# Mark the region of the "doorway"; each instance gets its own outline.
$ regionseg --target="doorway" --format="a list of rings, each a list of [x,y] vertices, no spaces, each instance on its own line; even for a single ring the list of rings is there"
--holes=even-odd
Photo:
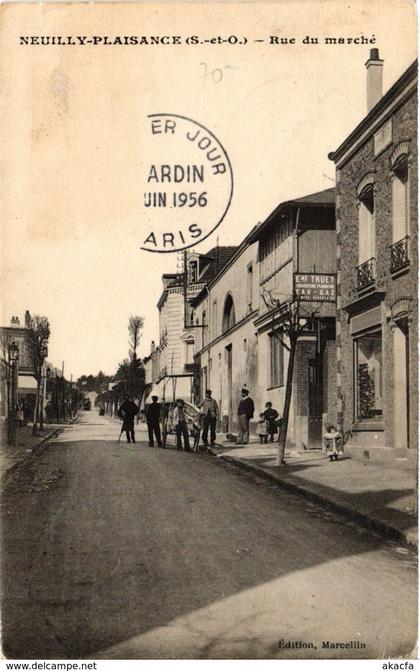
[[[322,359],[312,359],[308,361],[308,443],[311,448],[322,448],[322,425],[323,403],[323,372]]]
[[[227,373],[227,381],[228,415],[228,430],[231,431],[233,427],[232,426],[233,410],[232,387],[232,345],[228,345],[225,349],[226,351]]]
[[[408,318],[397,320],[393,332],[394,356],[394,443],[395,447],[405,449],[409,448],[409,340]]]

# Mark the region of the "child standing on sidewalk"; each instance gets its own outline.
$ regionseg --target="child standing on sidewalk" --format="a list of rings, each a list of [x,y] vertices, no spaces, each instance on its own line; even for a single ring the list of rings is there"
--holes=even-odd
[[[257,422],[256,432],[259,436],[260,440],[260,444],[264,444],[267,443],[267,438],[268,434],[267,423],[265,419],[264,413],[260,413],[260,419],[258,423]]]

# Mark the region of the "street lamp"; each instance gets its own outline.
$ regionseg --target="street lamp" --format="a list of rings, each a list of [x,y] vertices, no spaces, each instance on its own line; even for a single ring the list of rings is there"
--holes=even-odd
[[[19,357],[19,347],[16,343],[16,342],[12,341],[9,345],[8,347],[9,351],[9,358],[10,362],[14,365],[17,361]]]
[[[16,373],[19,356],[19,346],[13,341],[8,344],[9,379],[9,401],[8,424],[8,444],[15,444],[15,440],[16,424],[15,420],[16,412],[16,400],[17,378]]]
[[[40,430],[43,431],[44,407],[44,400],[46,389],[46,379],[50,378],[51,372],[50,367],[46,367],[44,375],[41,370],[41,390],[40,397],[41,395],[40,402]],[[43,345],[42,350],[42,356],[44,361],[48,353],[48,349],[46,345]]]

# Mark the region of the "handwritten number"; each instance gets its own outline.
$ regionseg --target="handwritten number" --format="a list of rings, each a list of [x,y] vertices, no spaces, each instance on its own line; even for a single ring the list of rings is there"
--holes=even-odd
[[[223,71],[221,68],[209,69],[207,63],[200,63],[200,68],[201,72],[200,77],[203,81],[203,90],[209,80],[215,84],[220,83],[223,78]]]

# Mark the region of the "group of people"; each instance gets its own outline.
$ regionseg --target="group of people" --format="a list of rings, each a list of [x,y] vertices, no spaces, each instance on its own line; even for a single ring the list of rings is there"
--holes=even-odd
[[[241,391],[241,399],[238,408],[239,434],[236,444],[247,444],[249,441],[249,424],[254,415],[255,409],[254,403],[247,389],[243,388]],[[278,433],[279,415],[278,411],[274,409],[271,402],[266,402],[264,411],[260,413],[256,429],[256,432],[259,437],[261,444],[267,442],[269,436],[270,442],[274,441],[274,435]]]
[[[216,440],[217,426],[220,416],[218,404],[212,396],[211,388],[205,391],[205,398],[197,406],[201,411],[199,422],[194,422],[195,430],[201,433],[203,446],[208,447],[210,438],[210,445],[214,445]],[[239,433],[236,444],[245,444],[249,443],[249,424],[254,415],[255,409],[253,400],[249,395],[249,391],[244,387],[241,391],[241,399],[237,409],[239,428]],[[177,399],[173,412],[172,422],[175,429],[177,450],[191,451],[188,423],[185,408],[185,402],[181,399]],[[152,403],[147,405],[145,413],[148,430],[149,447],[154,447],[156,441],[158,447],[165,447],[162,440],[160,424],[161,414],[161,407],[156,396],[151,396]],[[260,438],[260,443],[267,443],[268,437],[272,443],[278,430],[278,412],[272,406],[272,402],[267,402],[257,425],[257,433]],[[121,433],[126,432],[127,443],[135,443],[135,417],[141,411],[136,403],[127,395],[119,409],[117,414],[123,421]]]

